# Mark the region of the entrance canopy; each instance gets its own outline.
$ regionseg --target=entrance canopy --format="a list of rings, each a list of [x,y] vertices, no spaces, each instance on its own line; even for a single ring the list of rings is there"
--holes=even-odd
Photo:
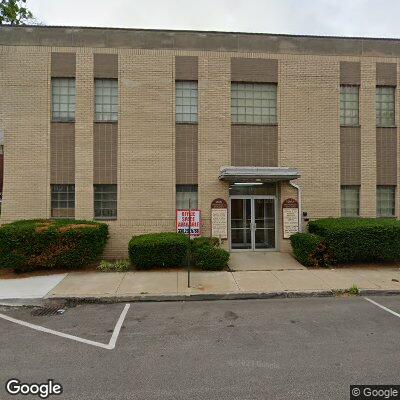
[[[278,167],[241,167],[229,166],[227,167],[221,167],[219,176],[219,180],[231,182],[273,182],[294,180],[300,177],[300,174],[298,170],[294,168]]]

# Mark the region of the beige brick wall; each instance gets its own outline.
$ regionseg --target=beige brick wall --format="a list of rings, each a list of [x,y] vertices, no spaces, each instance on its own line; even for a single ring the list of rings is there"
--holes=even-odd
[[[29,48],[24,51],[16,51],[12,48],[0,48],[0,127],[4,132],[4,161],[5,159],[3,202],[1,222],[8,222],[19,219],[40,218],[45,218],[49,216],[49,186],[50,172],[49,168],[50,110],[49,94],[50,76],[50,53],[44,49]]]
[[[89,220],[93,219],[93,127],[94,87],[93,66],[93,54],[89,51],[79,51],[76,56],[76,103],[75,126],[75,165],[75,218]]]
[[[302,177],[296,182],[301,186],[303,202],[303,210],[307,211],[310,218],[335,217],[340,216],[340,138],[339,115],[339,64],[338,60],[326,57],[316,57],[298,56],[280,60],[279,69],[278,97],[279,151],[279,166],[298,168]]]
[[[361,65],[360,109],[361,139],[361,179],[360,202],[360,215],[363,217],[376,217],[376,123],[375,100],[376,89],[375,68],[375,60],[362,60]]]
[[[339,115],[339,64],[340,60],[361,61],[356,57],[346,57],[215,52],[197,52],[115,49],[101,49],[106,53],[118,53],[120,96],[118,135],[118,221],[110,221],[110,239],[105,256],[112,258],[127,256],[127,242],[133,234],[162,231],[173,231],[175,227],[175,116],[174,59],[176,55],[198,56],[199,100],[198,163],[199,205],[202,211],[204,224],[203,235],[210,235],[210,203],[216,197],[229,198],[228,184],[218,181],[219,167],[231,164],[230,71],[232,56],[270,58],[279,59],[278,104],[278,165],[298,168],[303,176],[296,182],[301,186],[303,208],[311,219],[340,215],[340,138]],[[93,219],[93,48],[0,47],[0,91],[8,95],[0,97],[0,127],[5,133],[5,171],[2,222],[25,218],[44,218],[50,216],[50,175],[49,158],[50,112],[50,52],[55,51],[77,51],[76,65],[77,104],[76,119],[76,218]],[[376,194],[375,62],[397,62],[393,59],[363,58],[361,62],[360,119],[361,129],[361,216],[376,216]],[[293,197],[298,193],[286,184],[281,184],[280,203],[286,196]],[[289,250],[288,241],[283,241],[281,227],[278,232],[281,250]],[[400,109],[397,95],[397,115]],[[281,202],[279,208],[279,220],[281,216]]]
[[[214,199],[220,197],[228,200],[229,192],[227,183],[218,180],[219,171],[220,167],[230,165],[231,139],[230,96],[230,58],[226,56],[216,56],[210,55],[199,57],[198,70],[199,107],[198,150],[198,183],[199,207],[202,211],[203,227],[203,235],[210,235],[211,203]]]

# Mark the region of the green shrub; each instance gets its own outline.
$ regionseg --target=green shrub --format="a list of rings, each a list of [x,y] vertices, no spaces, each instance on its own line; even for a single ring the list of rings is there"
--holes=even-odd
[[[84,221],[59,219],[60,220],[24,220],[0,226],[0,266],[13,268],[16,272],[22,272],[40,269],[69,268],[78,268],[94,262],[102,253],[106,244],[108,236],[108,228],[106,224],[89,221]]]
[[[194,258],[196,266],[200,267],[204,270],[220,270],[224,269],[227,265],[229,260],[230,255],[226,250],[208,245],[204,245],[196,248],[194,252]]]
[[[330,218],[313,221],[309,223],[309,231],[323,237],[327,245],[332,252],[336,261],[340,263],[361,262],[391,261],[400,259],[400,221],[393,219],[342,218]]]
[[[129,270],[130,269],[130,265],[129,260],[118,260],[113,262],[102,260],[97,268],[97,270],[101,271],[102,272],[125,272]]]
[[[187,256],[190,243],[190,239],[186,235],[179,233],[158,233],[135,236],[129,241],[129,256],[132,263],[134,265],[138,268],[145,269],[161,267],[178,267],[183,265]]]
[[[319,236],[314,234],[304,233],[296,233],[290,237],[292,247],[295,258],[303,265],[309,267],[327,267],[333,260],[332,254],[327,247],[323,238]]]
[[[207,245],[213,247],[219,247],[220,243],[219,244],[219,239],[215,237],[196,237],[191,241],[192,247],[192,249],[195,249],[202,246]]]

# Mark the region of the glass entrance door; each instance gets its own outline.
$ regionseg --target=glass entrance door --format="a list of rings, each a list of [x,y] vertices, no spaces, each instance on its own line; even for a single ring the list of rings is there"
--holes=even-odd
[[[275,241],[276,229],[275,196],[232,196],[230,200],[230,224],[231,250],[266,250],[275,249],[276,245]]]

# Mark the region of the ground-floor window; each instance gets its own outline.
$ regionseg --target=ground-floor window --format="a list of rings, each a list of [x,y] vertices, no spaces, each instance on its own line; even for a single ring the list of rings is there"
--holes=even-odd
[[[198,185],[176,185],[176,209],[189,209],[189,198],[190,200],[190,206],[192,210],[198,207]]]
[[[74,218],[75,214],[75,185],[61,184],[52,184],[51,187],[51,216],[54,218]]]
[[[113,184],[99,184],[94,186],[94,211],[95,219],[100,219],[111,220],[117,218],[117,185]]]
[[[356,185],[342,185],[341,188],[341,215],[344,217],[355,217],[359,216],[360,193],[360,187]]]
[[[395,216],[395,199],[396,187],[388,185],[381,185],[377,187],[377,217],[391,217]]]

